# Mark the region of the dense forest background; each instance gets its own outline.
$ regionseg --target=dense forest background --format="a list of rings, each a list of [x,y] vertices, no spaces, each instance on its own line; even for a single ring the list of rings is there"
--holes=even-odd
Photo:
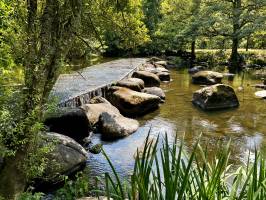
[[[243,63],[243,51],[266,48],[266,0],[92,0],[0,0],[0,7],[0,145],[0,157],[5,159],[5,164],[0,173],[1,186],[0,190],[1,194],[17,194],[24,190],[27,181],[41,174],[46,160],[40,159],[47,149],[41,149],[36,147],[37,133],[43,129],[42,122],[44,111],[48,109],[48,96],[55,82],[67,63],[77,60],[88,60],[93,55],[100,55],[116,57],[151,56],[157,55],[178,56],[185,57],[192,65],[199,60],[201,55],[198,50],[205,50],[211,58],[213,54],[222,56],[220,61],[227,62],[230,71],[235,72],[240,70]],[[255,63],[263,62],[258,51],[255,56]]]

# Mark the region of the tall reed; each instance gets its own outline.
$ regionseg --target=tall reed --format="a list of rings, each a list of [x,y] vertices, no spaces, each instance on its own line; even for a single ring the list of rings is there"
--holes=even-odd
[[[147,138],[142,152],[138,151],[136,157],[134,170],[129,183],[125,184],[120,178],[110,160],[104,151],[103,152],[112,169],[114,177],[107,173],[105,175],[105,196],[115,199],[167,200],[195,199],[196,200],[230,200],[255,199],[262,200],[266,199],[266,172],[265,161],[257,150],[255,152],[255,158],[253,162],[249,160],[246,166],[242,166],[234,171],[228,163],[230,155],[230,142],[216,155],[216,159],[212,162],[208,162],[207,157],[207,151],[202,149],[198,142],[194,146],[193,150],[189,155],[185,153],[183,143],[178,146],[177,142],[169,143],[167,134],[161,148],[158,147],[158,139],[152,142]]]

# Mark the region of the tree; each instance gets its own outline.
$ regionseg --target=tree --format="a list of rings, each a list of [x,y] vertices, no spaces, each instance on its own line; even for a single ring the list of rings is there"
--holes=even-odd
[[[161,2],[161,0],[144,0],[142,4],[142,8],[144,13],[144,22],[149,31],[149,34],[152,35],[154,34],[157,28],[157,24],[158,24],[161,18],[160,8]]]
[[[195,52],[196,40],[201,34],[201,22],[200,18],[201,12],[201,0],[191,0],[187,1],[183,0],[164,0],[162,3],[162,13],[163,17],[158,30],[157,34],[169,38],[169,41],[176,42],[178,48],[184,48],[184,44],[185,45],[189,43],[191,44],[191,64],[193,65],[194,61],[196,57]]]
[[[85,12],[83,17],[83,21],[87,21],[87,26],[83,32],[81,37],[86,38],[89,31],[93,34],[95,39],[99,42],[102,48],[106,51],[108,55],[124,55],[127,53],[131,53],[137,49],[138,47],[143,45],[149,41],[148,31],[143,21],[143,13],[141,8],[142,4],[141,0],[98,0],[93,1],[88,1]]]
[[[205,8],[203,12],[205,16],[204,25],[207,35],[216,36],[223,36],[230,39],[232,41],[229,71],[234,72],[241,70],[241,59],[238,53],[238,49],[240,41],[244,38],[249,36],[261,28],[265,22],[265,15],[262,13],[265,12],[265,8],[266,4],[265,0],[219,0],[214,1],[208,0],[204,0]]]
[[[75,30],[78,28],[83,2],[78,0],[50,0],[44,1],[28,0],[27,3],[21,5],[25,6],[27,22],[24,26],[26,34],[26,41],[27,49],[25,54],[24,73],[25,86],[23,92],[22,115],[16,123],[20,124],[20,128],[15,130],[16,138],[18,139],[16,148],[14,149],[14,156],[10,156],[6,158],[3,168],[0,173],[0,194],[8,199],[16,198],[17,195],[24,190],[27,178],[27,173],[21,167],[28,158],[36,147],[33,141],[39,130],[36,130],[36,123],[40,122],[42,118],[44,107],[47,102],[49,94],[58,76],[63,61],[71,46],[73,39]]]

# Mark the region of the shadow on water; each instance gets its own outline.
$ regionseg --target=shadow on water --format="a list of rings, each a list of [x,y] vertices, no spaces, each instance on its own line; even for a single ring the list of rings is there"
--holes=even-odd
[[[248,75],[242,76],[241,74],[236,76],[233,81],[224,80],[223,82],[232,86],[235,90],[240,102],[239,108],[220,111],[204,112],[193,105],[191,101],[193,92],[201,88],[199,85],[192,85],[190,76],[186,70],[179,71],[173,70],[171,72],[172,81],[162,85],[162,89],[166,92],[166,102],[157,110],[138,119],[141,125],[138,131],[129,137],[119,140],[111,142],[105,142],[100,140],[100,135],[93,135],[93,143],[102,143],[105,150],[120,175],[125,178],[132,172],[134,163],[134,156],[137,148],[141,148],[151,126],[152,127],[151,134],[154,139],[157,135],[166,133],[172,142],[176,135],[179,140],[184,139],[184,145],[189,152],[198,138],[202,133],[201,142],[201,146],[207,146],[209,159],[213,159],[216,153],[226,144],[231,140],[231,158],[230,162],[236,165],[239,165],[248,160],[249,151],[253,151],[255,147],[260,148],[263,154],[266,155],[266,104],[265,100],[255,98],[254,93],[257,90],[251,86],[259,82],[251,79]],[[98,176],[111,171],[107,161],[100,153],[99,155],[91,155],[87,162],[91,172],[91,176]]]

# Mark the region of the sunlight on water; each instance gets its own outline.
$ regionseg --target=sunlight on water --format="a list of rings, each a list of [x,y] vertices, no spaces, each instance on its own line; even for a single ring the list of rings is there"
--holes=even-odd
[[[149,114],[138,119],[142,126],[136,133],[126,138],[112,142],[101,142],[99,135],[95,135],[93,139],[93,143],[102,143],[105,150],[114,164],[121,176],[126,177],[132,170],[134,163],[134,156],[136,149],[142,146],[151,126],[152,127],[151,134],[154,138],[159,134],[163,135],[167,132],[169,138],[173,141],[176,135],[179,140],[184,139],[184,143],[188,151],[192,149],[193,145],[202,133],[201,144],[203,146],[207,145],[209,159],[213,159],[215,155],[225,144],[231,140],[231,158],[230,162],[236,165],[242,164],[248,160],[248,154],[252,156],[255,148],[261,148],[261,150],[266,156],[266,101],[264,100],[255,98],[254,93],[257,89],[251,86],[261,81],[251,79],[247,74],[236,76],[233,82],[225,80],[223,82],[232,86],[236,92],[240,102],[240,108],[219,111],[205,112],[194,106],[191,102],[193,92],[201,88],[200,86],[192,84],[190,75],[185,71],[180,71],[172,70],[171,73],[172,82],[163,84],[162,87],[166,94],[166,102],[157,110]],[[102,155],[92,155],[87,162],[90,167],[93,175],[100,175],[107,171],[110,172],[110,168]],[[243,89],[239,90],[240,85]]]

